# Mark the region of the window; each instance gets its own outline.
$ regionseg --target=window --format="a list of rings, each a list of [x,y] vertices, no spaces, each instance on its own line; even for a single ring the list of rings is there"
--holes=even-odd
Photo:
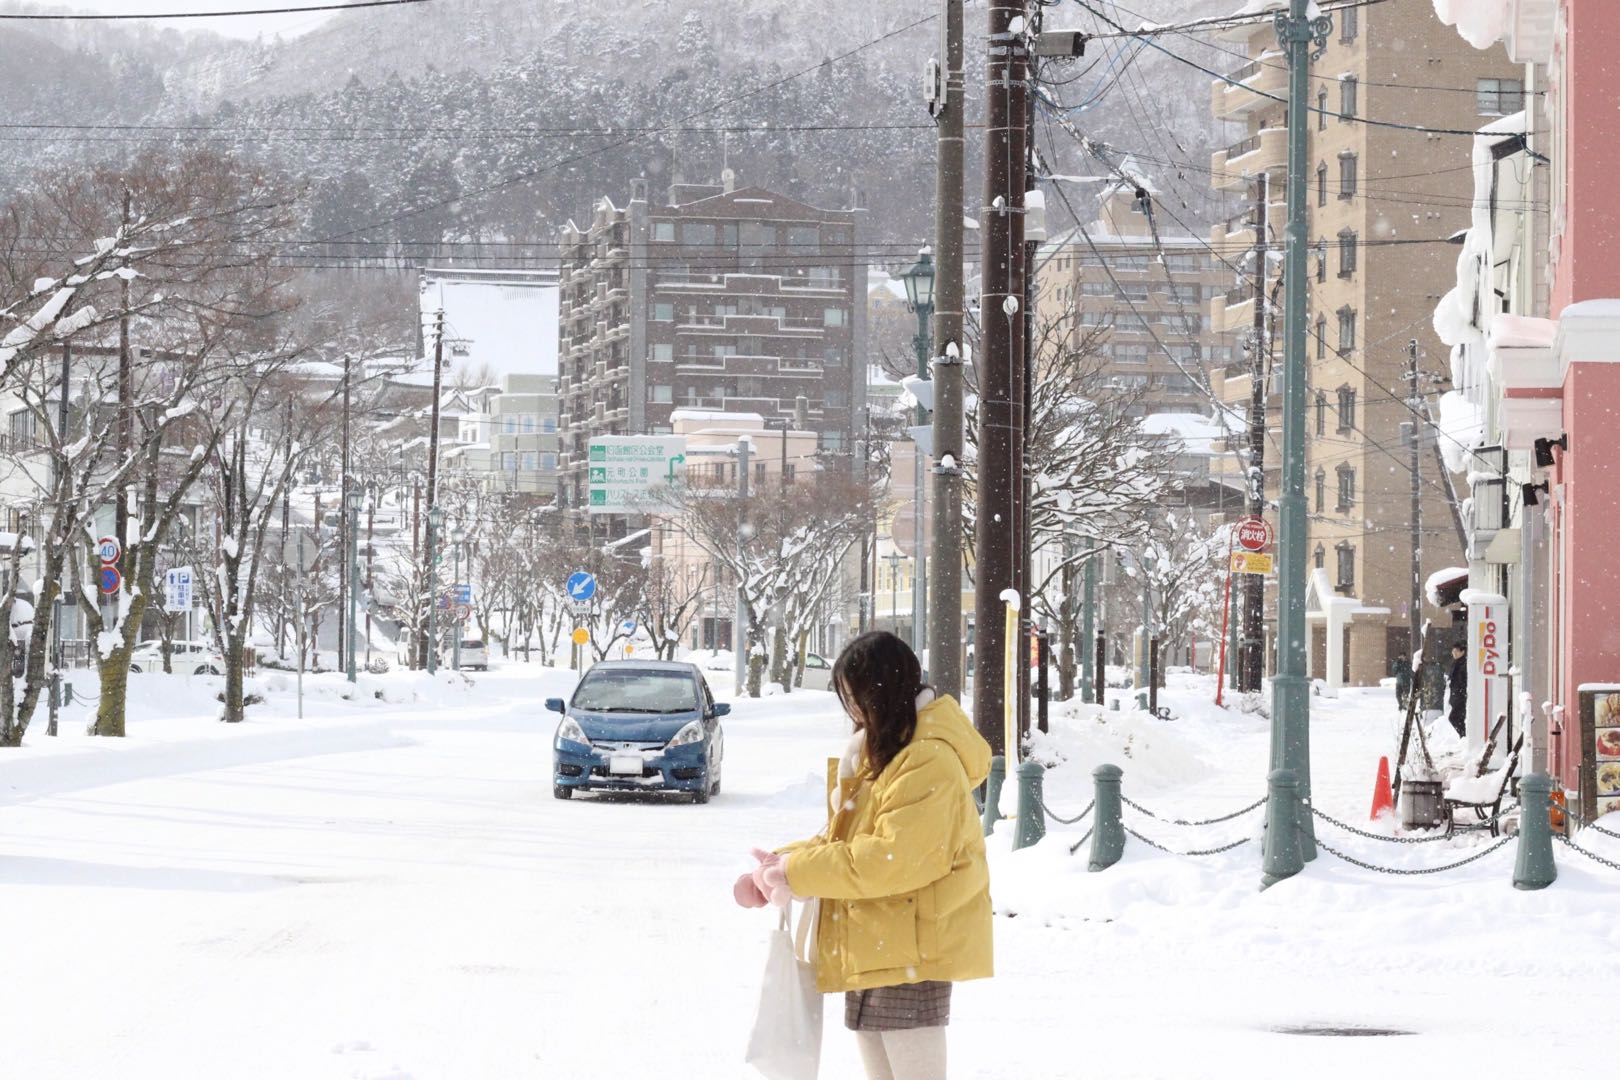
[[[1338,313],[1339,336],[1338,341],[1338,350],[1341,354],[1346,353],[1354,349],[1356,344],[1356,314],[1351,308],[1342,308]]]
[[[1356,478],[1354,468],[1347,464],[1341,464],[1336,468],[1337,482],[1337,498],[1336,509],[1340,512],[1345,512],[1350,510],[1354,507],[1356,494],[1355,489]]]
[[[1339,262],[1338,277],[1343,278],[1350,278],[1357,268],[1358,235],[1352,230],[1347,229],[1339,232]]]
[[[674,307],[673,303],[667,302],[658,302],[653,304],[653,320],[660,322],[671,322],[674,318]]]
[[[841,327],[846,325],[847,312],[843,307],[829,307],[824,309],[824,327]]]
[[[1355,547],[1346,541],[1341,541],[1335,548],[1337,559],[1337,587],[1344,590],[1353,589],[1355,584],[1355,567],[1354,563]]]
[[[840,452],[845,448],[846,442],[845,433],[840,431],[821,432],[821,444],[822,448],[829,451]]]
[[[1524,91],[1522,81],[1510,79],[1482,78],[1477,81],[1477,109],[1481,115],[1506,115],[1522,111],[1524,107]]]
[[[543,452],[540,456],[540,466],[543,471],[555,471],[557,464],[557,454],[553,452]]]
[[[522,454],[522,470],[532,472],[537,470],[539,458],[538,452],[534,451],[524,451]]]
[[[843,350],[835,346],[831,346],[823,349],[823,365],[829,368],[842,367],[844,362]]]
[[[1313,561],[1315,569],[1324,569],[1326,553],[1325,548],[1320,542],[1315,547],[1313,554]]]
[[[1327,336],[1327,323],[1325,316],[1319,315],[1315,325],[1316,349],[1316,359],[1321,360],[1326,358],[1327,350],[1326,340]]]
[[[673,345],[666,343],[655,343],[650,348],[650,360],[654,362],[665,363],[673,361]]]
[[[1314,502],[1315,512],[1321,514],[1325,509],[1325,470],[1319,466],[1314,473]]]
[[[754,471],[754,482],[758,485],[763,486],[767,478],[767,467],[765,462],[755,462]]]
[[[828,387],[824,393],[824,403],[827,408],[841,409],[848,407],[848,393],[844,388]]]
[[[516,470],[518,457],[516,451],[504,451],[501,456],[502,467],[503,471],[511,472]]]
[[[1346,386],[1338,389],[1337,393],[1338,405],[1338,431],[1343,432],[1353,431],[1356,427],[1356,401],[1357,393],[1355,389]]]
[[[554,434],[557,430],[557,418],[552,415],[548,415],[542,418],[541,425],[541,432],[547,434]]]
[[[791,254],[811,254],[816,253],[820,245],[819,230],[813,226],[790,226],[785,229],[787,246],[792,250]]]
[[[795,482],[796,476],[796,465],[790,462],[784,465],[783,480],[785,484],[791,484]]]
[[[1327,401],[1325,392],[1318,390],[1315,396],[1315,417],[1316,435],[1321,436],[1325,435],[1326,429],[1326,421]]]
[[[1116,363],[1129,364],[1147,364],[1149,359],[1149,347],[1145,344],[1119,344],[1111,346],[1112,357]]]
[[[1317,99],[1317,114],[1318,130],[1325,130],[1327,126],[1328,111],[1328,93],[1325,87],[1318,90]]]
[[[654,384],[649,387],[649,402],[656,404],[669,404],[673,402],[673,387],[665,384]]]
[[[652,223],[652,240],[657,241],[673,241],[675,237],[675,228],[673,222],[660,221]]]
[[[1335,14],[1339,17],[1340,39],[1341,43],[1350,43],[1356,39],[1358,32],[1359,9],[1352,7],[1339,8]]]
[[[1339,156],[1339,188],[1338,197],[1342,200],[1350,199],[1355,195],[1357,188],[1357,156],[1352,153],[1344,153]]]
[[[516,435],[518,431],[517,418],[514,414],[504,417],[503,426],[503,433],[507,435]]]
[[[1323,163],[1319,163],[1316,176],[1317,182],[1317,205],[1324,208],[1327,204],[1327,166]]]
[[[1341,122],[1346,122],[1357,116],[1357,100],[1358,80],[1352,76],[1347,76],[1340,79],[1340,89],[1341,95],[1339,115]]]
[[[1326,281],[1326,246],[1324,241],[1318,241],[1315,247],[1316,269],[1316,280],[1321,283]]]
[[[716,227],[713,223],[689,223],[681,224],[681,242],[686,245],[699,246],[715,246],[717,238]]]
[[[520,419],[520,429],[522,434],[533,434],[536,430],[536,417],[532,414],[523,414]]]
[[[29,444],[33,441],[35,430],[33,413],[25,408],[11,413],[9,417],[9,435],[14,445],[21,446]]]

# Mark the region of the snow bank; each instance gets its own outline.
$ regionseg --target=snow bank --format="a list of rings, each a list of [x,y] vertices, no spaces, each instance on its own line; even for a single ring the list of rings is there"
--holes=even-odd
[[[1462,37],[1475,49],[1486,50],[1507,37],[1511,26],[1513,0],[1433,0],[1436,15],[1444,23],[1454,26]]]
[[[1485,417],[1483,409],[1456,390],[1449,390],[1440,397],[1439,408],[1440,447],[1448,469],[1452,472],[1463,472],[1467,467],[1470,450],[1482,444],[1485,430]]]

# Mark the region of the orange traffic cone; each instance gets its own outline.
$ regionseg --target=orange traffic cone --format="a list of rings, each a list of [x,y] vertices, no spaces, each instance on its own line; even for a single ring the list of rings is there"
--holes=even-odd
[[[1380,757],[1370,818],[1375,821],[1382,815],[1393,814],[1394,809],[1388,757]]]

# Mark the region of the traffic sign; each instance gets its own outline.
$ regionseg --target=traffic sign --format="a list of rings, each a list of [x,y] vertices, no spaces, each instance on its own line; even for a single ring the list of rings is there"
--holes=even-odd
[[[593,513],[625,513],[643,509],[647,494],[654,488],[675,482],[684,469],[686,440],[679,436],[606,436],[592,439],[589,446],[588,478],[589,488],[589,510]]]
[[[105,564],[116,563],[120,558],[122,551],[120,543],[114,536],[104,536],[97,541],[97,553],[101,562]]]
[[[122,582],[122,577],[116,566],[104,565],[99,570],[99,587],[101,592],[105,594],[116,593],[120,589]]]
[[[1261,552],[1271,545],[1273,537],[1272,526],[1262,518],[1250,517],[1240,520],[1236,527],[1236,543],[1247,552]]]
[[[576,602],[590,601],[595,595],[597,588],[597,578],[592,574],[585,571],[577,571],[568,578],[566,584],[566,590],[570,599]]]
[[[588,643],[590,639],[589,632],[583,628],[577,628],[572,632],[571,639],[575,645],[584,645]]]
[[[464,605],[458,605],[453,610],[453,617],[456,621],[465,623],[471,618],[472,610],[470,606]]]
[[[164,611],[169,612],[186,612],[192,607],[193,580],[191,567],[169,569],[165,576],[165,594]]]
[[[456,604],[465,606],[471,604],[473,593],[471,584],[456,584],[452,586],[452,595]]]
[[[1233,573],[1265,575],[1272,575],[1275,570],[1275,560],[1273,554],[1244,551],[1233,553],[1231,557],[1231,569]]]

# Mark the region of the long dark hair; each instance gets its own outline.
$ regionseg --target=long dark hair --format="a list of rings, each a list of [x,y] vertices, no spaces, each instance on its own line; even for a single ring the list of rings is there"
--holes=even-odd
[[[924,688],[921,665],[913,650],[900,638],[886,631],[872,631],[856,637],[841,652],[832,670],[832,684],[842,706],[865,736],[865,754],[868,777],[875,779],[910,742],[917,726],[916,698]]]

